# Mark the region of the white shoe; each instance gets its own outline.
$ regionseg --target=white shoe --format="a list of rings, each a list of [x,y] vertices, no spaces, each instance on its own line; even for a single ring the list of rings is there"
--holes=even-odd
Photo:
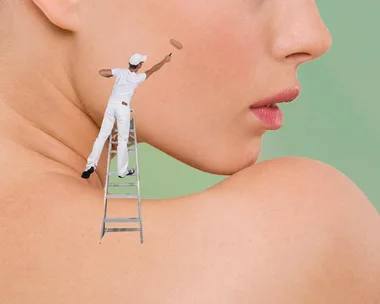
[[[128,168],[127,170],[127,174],[126,174],[122,176],[120,175],[118,176],[119,178],[123,178],[127,176],[131,175],[135,173],[135,170],[132,168]]]

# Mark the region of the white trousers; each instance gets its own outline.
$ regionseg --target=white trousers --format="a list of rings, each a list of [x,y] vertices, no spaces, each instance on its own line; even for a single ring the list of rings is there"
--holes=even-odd
[[[109,100],[98,136],[94,143],[92,151],[87,160],[86,171],[92,167],[96,168],[106,141],[111,133],[116,119],[118,131],[117,161],[117,165],[118,175],[123,176],[127,174],[128,165],[129,161],[128,148],[127,146],[129,137],[130,127],[130,101],[123,101],[123,99],[116,99],[114,98]]]

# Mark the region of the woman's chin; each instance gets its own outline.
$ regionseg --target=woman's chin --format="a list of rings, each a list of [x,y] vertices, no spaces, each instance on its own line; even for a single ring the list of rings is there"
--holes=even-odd
[[[231,175],[248,167],[256,163],[261,151],[262,138],[258,137],[240,140],[233,138],[231,140],[215,141],[202,141],[197,137],[198,141],[196,145],[192,144],[194,141],[173,140],[173,137],[168,141],[159,140],[155,137],[148,140],[141,140],[166,154],[189,166],[206,173],[218,175]]]
[[[259,151],[256,153],[252,153],[248,155],[242,156],[241,154],[229,155],[223,155],[216,153],[208,156],[204,155],[196,157],[192,156],[187,158],[181,157],[177,157],[174,155],[170,155],[185,164],[203,172],[211,174],[220,175],[232,175],[256,163],[258,159],[259,155]]]
[[[242,160],[228,161],[214,162],[212,163],[200,165],[197,169],[210,174],[221,175],[232,175],[252,165],[257,161],[257,157],[252,157],[249,159]]]

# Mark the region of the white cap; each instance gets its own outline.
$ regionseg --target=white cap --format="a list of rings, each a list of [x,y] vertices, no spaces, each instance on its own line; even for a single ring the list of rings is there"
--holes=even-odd
[[[130,57],[129,62],[132,65],[138,65],[138,64],[147,60],[147,56],[143,55],[139,53],[136,53],[134,54]]]

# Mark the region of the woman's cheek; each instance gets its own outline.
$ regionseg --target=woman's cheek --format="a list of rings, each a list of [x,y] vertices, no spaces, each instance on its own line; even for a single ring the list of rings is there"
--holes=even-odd
[[[181,41],[184,45],[184,49],[179,52],[184,52],[179,56],[182,58],[181,67],[182,72],[186,73],[186,80],[189,86],[194,88],[196,86],[198,92],[209,95],[209,97],[215,97],[215,94],[236,94],[236,90],[240,90],[249,86],[252,82],[252,71],[255,67],[261,47],[259,40],[259,34],[253,30],[252,20],[248,19],[248,12],[238,13],[234,10],[217,12],[210,9],[207,12],[208,16],[197,14],[192,11],[192,22],[182,23],[182,34],[175,38]],[[184,13],[183,20],[187,20],[191,19],[188,11]]]

